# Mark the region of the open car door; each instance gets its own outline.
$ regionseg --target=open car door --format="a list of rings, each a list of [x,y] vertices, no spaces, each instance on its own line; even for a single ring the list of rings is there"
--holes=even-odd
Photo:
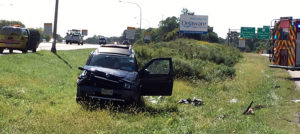
[[[169,96],[172,94],[173,82],[173,74],[172,59],[170,58],[155,58],[157,59],[153,59],[147,64],[139,71],[139,75],[141,79],[140,83],[141,91],[141,95],[144,96],[156,96],[154,95],[163,96]]]

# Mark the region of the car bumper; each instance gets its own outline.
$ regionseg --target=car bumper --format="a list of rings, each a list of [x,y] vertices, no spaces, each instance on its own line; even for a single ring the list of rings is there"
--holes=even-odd
[[[0,43],[0,47],[3,48],[7,48],[20,49],[24,49],[26,47],[26,43],[24,42],[17,44],[2,43]]]
[[[137,90],[133,90],[117,89],[106,89],[90,86],[78,86],[77,88],[77,92],[80,97],[88,98],[98,100],[102,100],[117,101],[121,102],[130,101],[136,101],[138,100],[140,96]],[[113,91],[109,93],[109,94],[102,91],[106,90]]]

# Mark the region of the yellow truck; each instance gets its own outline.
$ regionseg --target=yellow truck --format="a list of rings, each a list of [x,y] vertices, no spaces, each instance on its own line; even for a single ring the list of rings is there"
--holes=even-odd
[[[11,54],[13,51],[14,50],[19,50],[23,52],[21,53],[27,53],[28,50],[32,50],[30,51],[35,52],[38,47],[40,40],[40,33],[36,30],[29,30],[29,29],[12,26],[5,26],[0,29],[0,53],[3,53],[4,49],[8,49]]]

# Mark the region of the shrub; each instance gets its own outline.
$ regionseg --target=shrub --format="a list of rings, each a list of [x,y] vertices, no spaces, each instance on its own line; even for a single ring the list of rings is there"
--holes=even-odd
[[[137,58],[140,67],[147,63],[147,62],[153,58],[160,57],[173,57],[174,74],[176,78],[201,79],[209,81],[216,80],[222,80],[228,78],[234,77],[235,73],[235,69],[232,67],[240,60],[241,56],[240,52],[236,49],[228,47],[223,46],[218,44],[214,44],[205,42],[201,42],[193,40],[183,39],[178,39],[178,40],[167,42],[160,42],[153,45],[135,45],[134,48]]]

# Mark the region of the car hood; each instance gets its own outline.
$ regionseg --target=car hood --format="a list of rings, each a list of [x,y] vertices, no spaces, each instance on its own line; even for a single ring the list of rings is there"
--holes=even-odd
[[[136,80],[138,73],[134,71],[135,72],[124,71],[126,70],[115,69],[99,67],[91,66],[86,65],[84,68],[85,70],[90,71],[94,73],[95,73],[95,75],[102,77],[106,77],[107,79],[116,78],[120,80],[124,80],[130,82],[134,82],[132,81]]]

